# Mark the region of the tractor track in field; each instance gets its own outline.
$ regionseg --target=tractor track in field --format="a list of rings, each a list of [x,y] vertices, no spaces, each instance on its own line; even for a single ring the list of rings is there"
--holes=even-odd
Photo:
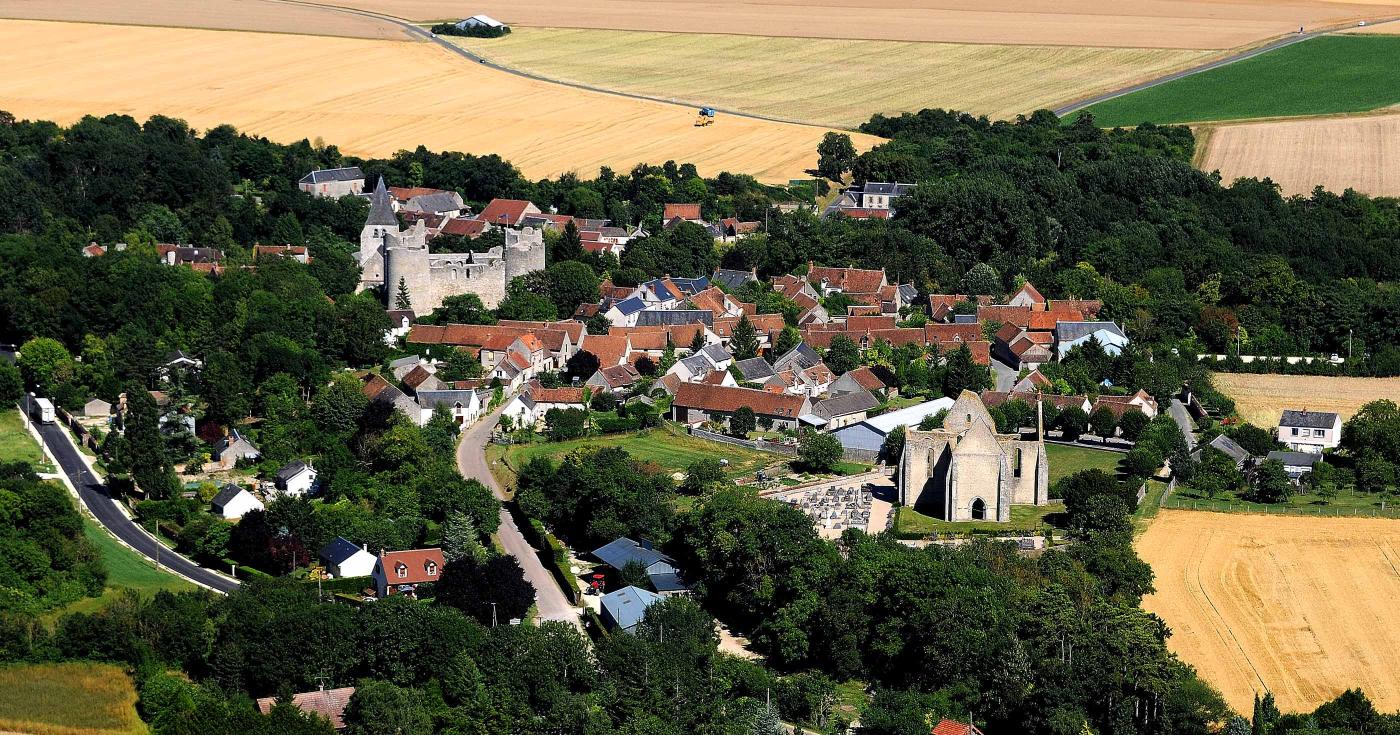
[[[409,20],[367,10],[300,0],[268,0],[276,3],[314,8],[370,18],[395,25],[403,29],[411,36],[436,44],[451,53],[484,67],[526,79],[597,93],[636,100],[658,103],[691,110],[704,106],[726,115],[768,122],[780,123],[832,130],[833,126],[823,125],[792,119],[730,109],[709,104],[702,105],[631,92],[620,91],[583,83],[562,80],[500,64],[440,37]]]

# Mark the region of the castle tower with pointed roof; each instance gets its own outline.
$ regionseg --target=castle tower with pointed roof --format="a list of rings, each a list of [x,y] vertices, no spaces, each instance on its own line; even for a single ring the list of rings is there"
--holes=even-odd
[[[510,280],[545,267],[545,248],[542,231],[527,227],[520,230],[505,230],[506,244],[483,253],[429,253],[427,227],[420,221],[401,231],[390,194],[381,176],[370,198],[370,211],[362,231],[357,261],[361,269],[360,290],[382,287],[388,308],[396,308],[401,282],[409,294],[409,307],[419,314],[425,314],[439,307],[447,297],[468,293],[476,293],[486,307],[493,308],[503,300]]]
[[[1011,505],[1043,505],[1048,502],[1048,464],[1041,432],[1032,441],[1015,434],[998,434],[992,417],[977,394],[964,390],[949,410],[941,428],[923,432],[907,427],[905,446],[899,469],[899,490],[901,503],[944,520],[961,521],[1009,521]]]

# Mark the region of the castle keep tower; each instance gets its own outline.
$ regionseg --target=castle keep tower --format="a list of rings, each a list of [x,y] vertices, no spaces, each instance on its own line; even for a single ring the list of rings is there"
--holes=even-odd
[[[468,293],[476,293],[486,307],[493,308],[503,301],[510,279],[545,268],[545,248],[542,231],[533,228],[505,229],[505,245],[483,253],[429,253],[427,227],[421,220],[406,230],[400,230],[391,198],[382,176],[371,197],[370,211],[361,235],[358,259],[361,270],[360,290],[383,287],[387,308],[397,308],[400,281],[407,288],[411,309],[421,315],[437,309],[447,297]]]

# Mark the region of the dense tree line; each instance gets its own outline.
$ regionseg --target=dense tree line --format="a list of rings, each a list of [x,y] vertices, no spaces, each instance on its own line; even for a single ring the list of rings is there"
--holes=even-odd
[[[66,605],[84,597],[102,594],[107,573],[98,552],[86,538],[83,531],[83,521],[63,487],[56,483],[41,481],[27,463],[0,463],[0,556],[0,616],[36,616],[49,609]]]

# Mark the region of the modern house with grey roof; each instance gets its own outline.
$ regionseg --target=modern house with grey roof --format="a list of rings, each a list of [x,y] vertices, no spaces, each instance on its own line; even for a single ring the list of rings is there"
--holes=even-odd
[[[298,459],[290,462],[279,469],[274,476],[274,482],[279,494],[300,497],[307,495],[314,489],[318,472],[315,468],[305,461]]]
[[[675,567],[673,559],[652,547],[647,541],[638,542],[626,537],[621,537],[593,551],[593,556],[619,572],[629,564],[639,565],[646,573],[651,584],[660,595],[667,596],[687,593],[692,587],[685,583],[679,570]]]
[[[1293,482],[1298,483],[1306,475],[1312,472],[1317,463],[1322,461],[1321,453],[1276,450],[1268,453],[1266,460],[1272,460],[1280,462],[1284,467],[1285,472]]]
[[[367,577],[372,574],[377,557],[369,552],[367,546],[359,546],[344,538],[338,536],[321,549],[317,555],[326,563],[326,569],[332,578]]]
[[[1283,410],[1277,429],[1277,439],[1286,445],[1290,450],[1319,453],[1326,449],[1339,447],[1342,428],[1342,421],[1338,413],[1311,411],[1305,408],[1300,410]]]
[[[315,196],[333,198],[349,195],[357,195],[363,192],[365,176],[360,167],[346,167],[311,171],[299,180],[298,185],[301,190]]]
[[[661,601],[662,597],[649,591],[632,586],[627,586],[604,595],[600,601],[600,616],[603,622],[610,630],[633,634],[645,615],[646,610],[651,606]]]
[[[245,488],[233,483],[225,484],[211,501],[211,509],[212,513],[226,520],[239,519],[248,512],[265,509],[262,501]]]

